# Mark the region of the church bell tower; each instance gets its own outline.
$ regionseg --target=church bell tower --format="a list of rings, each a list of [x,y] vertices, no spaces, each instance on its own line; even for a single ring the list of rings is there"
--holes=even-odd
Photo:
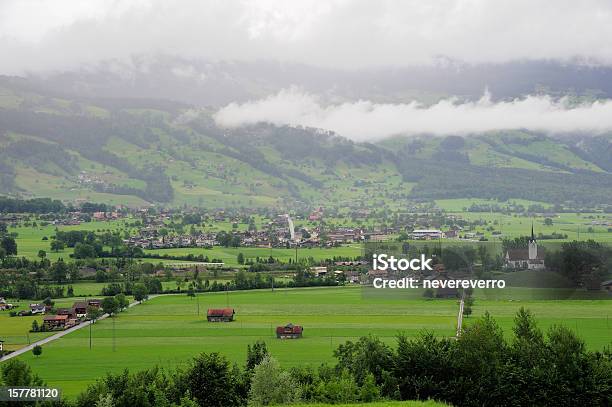
[[[537,243],[535,237],[533,228],[533,224],[532,223],[531,237],[529,240],[528,246],[528,250],[529,260],[532,260],[537,259]]]

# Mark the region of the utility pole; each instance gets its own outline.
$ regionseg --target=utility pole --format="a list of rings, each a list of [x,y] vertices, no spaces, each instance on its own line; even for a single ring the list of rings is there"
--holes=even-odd
[[[93,320],[90,320],[89,325],[89,348],[91,351],[92,347],[92,328]]]
[[[459,338],[462,332],[462,324],[464,307],[465,291],[465,289],[462,293],[462,296],[459,305],[459,310],[457,320],[456,338]]]
[[[199,298],[196,292],[197,311],[197,315],[199,316],[200,315],[199,302]]]

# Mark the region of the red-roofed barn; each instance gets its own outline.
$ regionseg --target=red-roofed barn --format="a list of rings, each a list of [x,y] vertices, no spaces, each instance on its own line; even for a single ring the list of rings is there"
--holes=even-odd
[[[303,330],[303,326],[294,325],[290,323],[284,326],[277,326],[276,331],[277,338],[282,339],[297,339],[302,337]]]
[[[210,322],[229,322],[233,321],[235,312],[233,308],[224,308],[222,309],[208,309],[207,314],[207,320]]]

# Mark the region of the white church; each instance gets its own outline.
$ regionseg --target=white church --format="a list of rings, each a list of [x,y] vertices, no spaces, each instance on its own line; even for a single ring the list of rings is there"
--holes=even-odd
[[[538,250],[538,246],[535,237],[532,224],[531,237],[528,243],[528,248],[518,249],[508,249],[505,255],[505,266],[510,269],[545,270],[545,260],[544,262],[545,253],[543,249]]]

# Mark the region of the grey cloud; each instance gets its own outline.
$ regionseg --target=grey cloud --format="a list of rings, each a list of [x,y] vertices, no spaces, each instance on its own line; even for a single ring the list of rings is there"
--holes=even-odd
[[[361,68],[376,65],[401,65],[430,64],[441,56],[469,63],[498,63],[527,59],[546,59],[612,65],[612,3],[606,0],[572,1],[516,0],[511,2],[487,0],[443,0],[434,2],[418,0],[375,1],[365,0],[306,0],[298,2],[234,0],[219,1],[205,0],[129,0],[3,0],[0,4],[0,73],[21,73],[29,71],[58,70],[95,63],[101,60],[128,58],[132,55],[173,54],[184,57],[235,60],[267,59],[300,62],[335,68]]]

